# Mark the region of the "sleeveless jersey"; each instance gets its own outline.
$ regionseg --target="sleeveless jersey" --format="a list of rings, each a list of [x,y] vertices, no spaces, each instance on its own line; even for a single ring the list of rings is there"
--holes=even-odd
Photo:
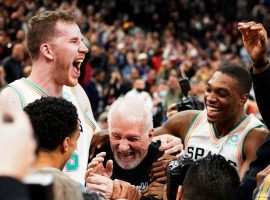
[[[184,139],[185,149],[186,153],[194,159],[192,160],[196,160],[206,156],[209,152],[212,154],[218,154],[224,156],[237,170],[239,172],[243,163],[245,159],[244,151],[244,143],[247,136],[252,129],[263,126],[265,126],[252,114],[248,116],[244,119],[232,130],[224,137],[218,138],[213,123],[209,123],[207,119],[207,114],[205,110],[197,116],[189,128],[186,134]]]
[[[77,109],[80,125],[79,124],[80,130],[80,134],[79,138],[77,142],[77,147],[72,155],[64,167],[63,171],[68,174],[71,178],[84,185],[84,181],[85,173],[87,168],[89,152],[90,144],[95,130],[97,126],[96,121],[86,114],[83,109],[77,96],[74,88],[65,86],[63,88],[63,98],[73,103]],[[19,96],[22,108],[28,104],[42,97],[48,96],[45,91],[40,88],[29,80],[24,78],[17,80],[7,86],[14,89]]]

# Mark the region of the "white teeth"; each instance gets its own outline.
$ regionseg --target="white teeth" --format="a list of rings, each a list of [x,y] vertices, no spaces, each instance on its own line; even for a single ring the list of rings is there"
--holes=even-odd
[[[219,110],[215,108],[207,106],[208,113],[209,112],[213,112],[211,113],[219,112]]]
[[[84,59],[76,59],[74,62],[82,63]]]

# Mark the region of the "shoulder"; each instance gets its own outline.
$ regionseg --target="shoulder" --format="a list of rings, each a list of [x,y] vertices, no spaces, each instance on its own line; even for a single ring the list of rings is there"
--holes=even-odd
[[[168,118],[168,119],[161,127],[154,131],[160,132],[164,132],[161,134],[164,134],[169,133],[179,137],[183,138],[186,132],[192,123],[201,112],[202,114],[202,111],[194,110],[186,110],[188,111],[183,111],[176,114]]]
[[[4,88],[4,89],[0,91],[0,107],[11,107],[13,108],[22,110],[23,106],[20,100],[20,98],[18,92],[13,88],[8,85]]]

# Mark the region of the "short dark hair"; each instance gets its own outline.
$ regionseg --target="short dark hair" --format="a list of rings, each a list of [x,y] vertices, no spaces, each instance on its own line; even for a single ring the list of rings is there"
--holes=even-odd
[[[49,41],[55,34],[55,26],[58,21],[71,22],[75,22],[76,16],[72,11],[66,10],[57,10],[55,11],[46,11],[34,16],[28,21],[27,42],[28,48],[31,55],[33,59],[34,59],[38,58],[40,45],[45,42]]]
[[[219,155],[209,155],[197,161],[190,166],[188,170],[185,178],[183,184],[183,198],[186,200],[230,200],[234,199],[236,191],[240,183],[238,174],[236,170],[223,156]]]
[[[240,91],[238,91],[242,94],[240,95],[249,94],[250,91],[252,86],[252,80],[250,74],[247,69],[240,65],[232,63],[227,63],[223,65],[216,71],[218,71],[227,75],[234,79],[238,82],[238,84]]]
[[[38,140],[40,149],[54,150],[57,146],[63,142],[65,138],[73,135],[78,128],[78,116],[76,107],[70,102],[62,98],[50,97],[44,97],[37,100],[32,103],[28,104],[24,109],[29,116],[36,136]]]

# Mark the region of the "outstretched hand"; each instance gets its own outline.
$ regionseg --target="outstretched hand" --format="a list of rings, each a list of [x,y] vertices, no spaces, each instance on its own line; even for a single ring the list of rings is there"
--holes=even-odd
[[[106,177],[111,178],[113,171],[113,162],[112,160],[108,160],[106,164],[106,167],[104,167],[103,163],[105,155],[106,157],[106,152],[102,152],[98,154],[97,154],[95,158],[93,158],[91,162],[88,164],[88,168],[86,172],[85,179],[90,176],[90,173],[98,174]]]
[[[246,49],[251,58],[254,63],[266,63],[267,61],[267,46],[268,40],[267,33],[265,29],[262,24],[251,21],[251,22],[244,23],[242,22],[238,23],[238,30],[241,32],[244,46]]]

